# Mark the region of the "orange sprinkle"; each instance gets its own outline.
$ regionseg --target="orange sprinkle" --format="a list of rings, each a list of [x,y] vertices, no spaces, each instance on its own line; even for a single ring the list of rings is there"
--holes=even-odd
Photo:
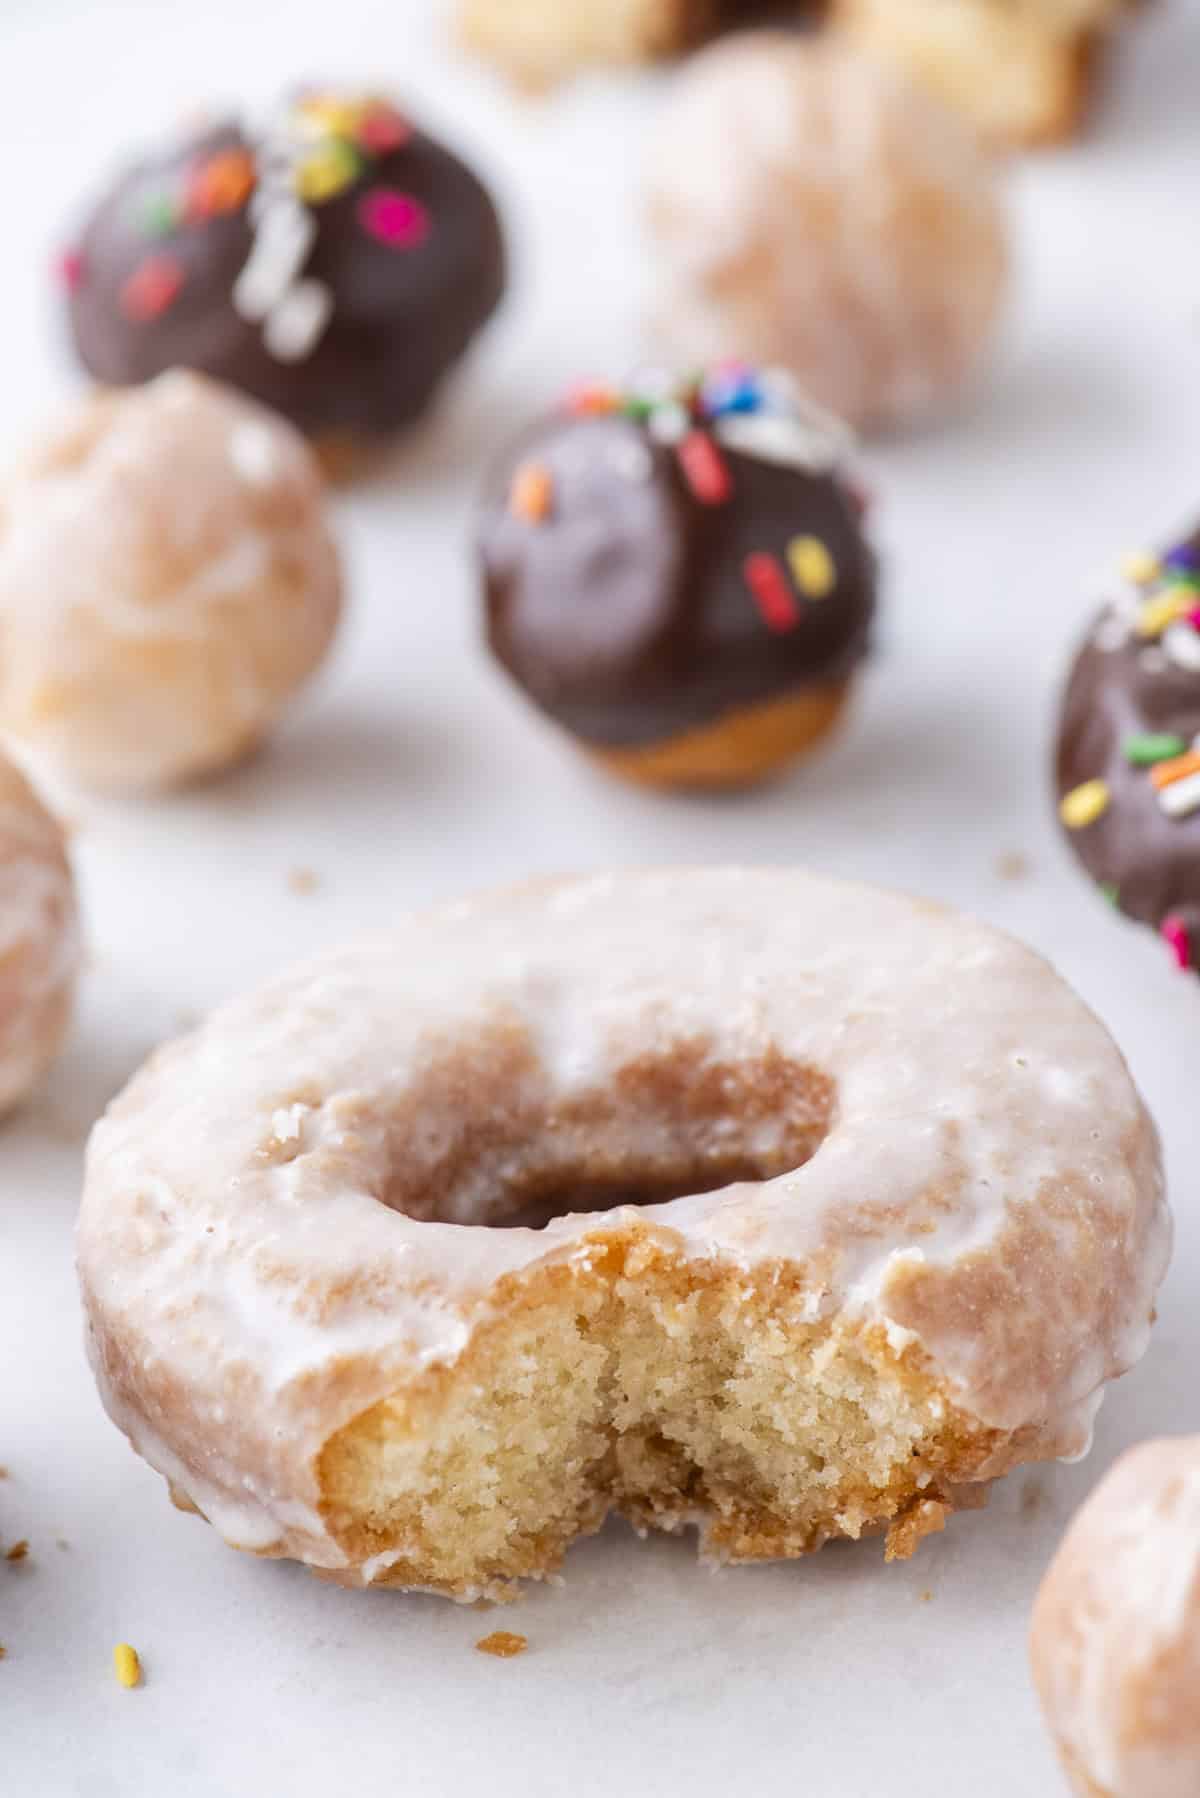
[[[254,159],[246,150],[233,149],[220,153],[202,162],[192,171],[188,185],[188,211],[203,217],[238,210],[248,198],[255,185],[256,173]]]
[[[1155,788],[1161,790],[1190,775],[1200,772],[1200,751],[1193,750],[1181,756],[1157,763],[1150,771],[1150,778]]]
[[[477,1651],[499,1658],[512,1658],[525,1652],[528,1646],[528,1639],[523,1635],[505,1631],[496,1631],[481,1639],[475,1644]]]
[[[612,389],[597,383],[581,383],[571,390],[568,401],[568,408],[575,415],[604,415],[616,411],[618,404],[618,397]]]
[[[518,469],[513,480],[510,498],[510,508],[514,514],[532,523],[542,523],[550,514],[553,497],[553,480],[548,470],[540,464],[526,463]]]

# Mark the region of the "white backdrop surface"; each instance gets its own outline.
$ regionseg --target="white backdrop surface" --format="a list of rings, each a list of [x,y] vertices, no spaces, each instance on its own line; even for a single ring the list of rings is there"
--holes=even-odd
[[[865,455],[888,572],[885,628],[849,727],[829,752],[768,792],[728,801],[676,800],[606,784],[549,737],[480,654],[466,532],[482,460],[507,431],[578,372],[618,373],[634,358],[643,281],[633,207],[639,146],[657,78],[597,79],[533,107],[446,52],[440,9],[421,0],[296,0],[288,7],[6,0],[0,12],[4,229],[0,303],[0,441],[7,450],[76,384],[46,269],[80,199],[123,151],[198,101],[266,95],[302,75],[392,84],[490,173],[510,219],[516,278],[501,321],[387,473],[337,501],[354,604],[335,662],[265,756],[223,783],[170,800],[123,804],[66,794],[92,949],[77,1030],[45,1094],[0,1132],[0,1537],[30,1539],[28,1560],[0,1569],[0,1787],[33,1798],[386,1793],[499,1798],[720,1798],[731,1789],[765,1798],[914,1798],[969,1786],[974,1798],[1048,1797],[1061,1789],[1027,1683],[1024,1641],[1030,1597],[1067,1517],[1117,1451],[1147,1433],[1200,1427],[1198,983],[1177,977],[1154,938],[1114,919],[1055,840],[1044,774],[1055,678],[1113,558],[1200,509],[1199,5],[1167,0],[1131,39],[1089,142],[1015,166],[1010,177],[1022,279],[1005,345],[969,418]],[[534,872],[633,862],[792,861],[921,890],[969,908],[1034,942],[1083,990],[1120,1039],[1163,1127],[1178,1221],[1178,1250],[1150,1357],[1109,1396],[1089,1462],[1018,1475],[904,1566],[885,1568],[878,1544],[829,1550],[806,1565],[713,1573],[696,1566],[690,1541],[641,1543],[619,1525],[571,1554],[565,1583],[489,1620],[431,1598],[345,1594],[291,1567],[236,1556],[196,1520],[180,1515],[101,1413],[83,1360],[71,1255],[83,1130],[151,1045],[215,1000],[295,956],[425,899]],[[527,1632],[531,1651],[509,1663],[474,1654],[474,1640],[497,1624]],[[134,1695],[115,1685],[109,1651],[120,1638],[140,1647],[148,1679]],[[315,891],[293,891],[294,870],[312,870]]]

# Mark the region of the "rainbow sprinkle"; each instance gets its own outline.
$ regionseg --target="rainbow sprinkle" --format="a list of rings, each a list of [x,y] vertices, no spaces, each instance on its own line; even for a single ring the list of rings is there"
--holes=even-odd
[[[404,250],[416,248],[428,238],[430,230],[430,217],[426,208],[414,197],[392,188],[378,187],[367,191],[359,201],[358,216],[365,232],[389,248]]]
[[[1182,919],[1173,913],[1165,918],[1160,926],[1160,933],[1167,944],[1180,970],[1187,971],[1193,966],[1189,932]]]
[[[795,629],[800,621],[800,609],[781,565],[775,557],[766,552],[756,552],[747,557],[743,565],[744,578],[767,629],[776,634],[785,634]]]
[[[797,536],[788,545],[787,558],[797,589],[808,599],[818,601],[825,599],[834,591],[837,583],[837,569],[831,553],[821,540],[812,536]]]
[[[727,465],[711,436],[701,430],[693,430],[679,443],[677,451],[679,462],[692,493],[703,504],[713,506],[724,504],[732,495],[732,483]]]
[[[1060,802],[1060,816],[1067,829],[1074,831],[1085,828],[1095,822],[1107,811],[1110,801],[1110,790],[1106,782],[1100,779],[1094,779],[1081,784],[1066,794]]]
[[[183,267],[174,257],[163,254],[150,256],[138,265],[121,289],[120,304],[127,317],[137,322],[149,322],[165,313],[173,303],[184,285],[185,275]]]
[[[518,468],[514,476],[509,499],[510,510],[516,516],[532,524],[540,524],[549,517],[553,503],[553,479],[549,471],[541,464],[525,463]]]

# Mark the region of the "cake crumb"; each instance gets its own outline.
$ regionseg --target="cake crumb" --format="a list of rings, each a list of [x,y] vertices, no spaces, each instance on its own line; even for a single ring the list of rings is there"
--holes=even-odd
[[[1026,877],[1030,871],[1030,863],[1026,855],[1019,851],[1006,851],[997,856],[994,865],[996,875],[1002,879],[1012,881]]]
[[[63,1551],[69,1551],[70,1547],[69,1541],[66,1538],[60,1537],[55,1540],[56,1549]]]
[[[322,883],[321,878],[315,870],[307,867],[297,867],[290,870],[287,876],[287,887],[293,893],[300,896],[307,896],[318,890]]]
[[[25,1560],[29,1552],[29,1543],[27,1539],[19,1539],[10,1546],[5,1555],[5,1560],[10,1563],[17,1563]]]
[[[887,1533],[885,1559],[889,1562],[910,1558],[925,1536],[944,1530],[951,1509],[944,1502],[930,1499],[921,1502],[893,1522]]]
[[[141,1682],[142,1674],[140,1658],[135,1648],[127,1643],[118,1643],[113,1650],[113,1661],[115,1674],[120,1684],[127,1689],[132,1689]]]
[[[923,1589],[919,1595],[919,1601],[923,1604],[927,1604],[933,1601],[934,1594],[931,1589]]]
[[[3,1661],[7,1655],[7,1651],[4,1645],[0,1642],[0,1661]]]
[[[10,1474],[8,1469],[5,1465],[0,1465],[0,1482],[10,1478]]]
[[[492,1633],[476,1642],[477,1651],[499,1658],[512,1658],[525,1652],[528,1646],[528,1639],[523,1635],[501,1630]]]

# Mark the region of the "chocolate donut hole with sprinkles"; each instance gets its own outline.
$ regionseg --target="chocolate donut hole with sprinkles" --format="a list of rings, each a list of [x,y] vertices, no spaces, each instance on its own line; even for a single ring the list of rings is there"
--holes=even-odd
[[[315,439],[328,469],[343,474],[418,417],[501,300],[507,257],[493,200],[474,172],[382,96],[320,89],[299,92],[261,124],[221,122],[172,142],[129,168],[110,188],[58,264],[75,345],[87,370],[104,385],[135,385],[176,366],[207,373],[266,403]]]
[[[1095,619],[1073,665],[1065,691],[1059,724],[1056,772],[1060,821],[1085,869],[1116,908],[1159,931],[1174,962],[1183,970],[1200,970],[1200,528],[1157,555],[1141,550],[1124,558],[1114,592]]]
[[[762,780],[814,747],[838,721],[868,644],[876,598],[876,561],[862,529],[864,497],[844,469],[850,436],[841,424],[808,402],[786,375],[726,361],[688,379],[649,369],[622,388],[583,383],[502,455],[487,483],[478,530],[487,636],[494,657],[537,708],[605,769],[632,780],[670,787],[734,788]]]

